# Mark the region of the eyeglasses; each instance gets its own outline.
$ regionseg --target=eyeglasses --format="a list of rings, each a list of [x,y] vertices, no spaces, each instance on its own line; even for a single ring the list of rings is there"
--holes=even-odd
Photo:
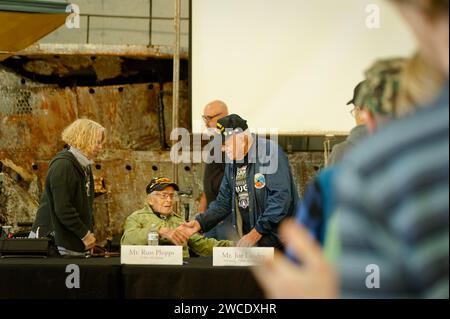
[[[159,196],[160,198],[164,200],[168,200],[168,199],[172,200],[172,201],[177,199],[177,194],[175,193],[156,192],[155,191],[155,195]]]
[[[218,114],[210,116],[203,115],[202,117],[205,123],[206,124],[207,124],[211,121],[216,117],[220,116],[223,113],[218,113]]]

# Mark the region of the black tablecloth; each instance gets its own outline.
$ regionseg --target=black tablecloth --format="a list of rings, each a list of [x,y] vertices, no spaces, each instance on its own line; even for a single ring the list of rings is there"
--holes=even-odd
[[[122,265],[122,273],[124,293],[124,298],[152,298],[185,299],[199,298],[206,299],[231,299],[244,298],[255,299],[262,298],[263,294],[248,267],[212,267],[212,258],[203,257],[187,259],[187,264],[180,266],[148,266],[126,265]]]
[[[30,298],[87,299],[98,298],[102,299],[141,298],[188,299],[192,298],[211,299],[246,298],[253,299],[262,298],[263,294],[248,267],[212,267],[212,258],[197,258],[185,259],[186,263],[181,266],[149,266],[121,265],[119,257],[109,258],[91,258],[86,259],[71,258],[0,258],[0,299]],[[71,273],[65,272],[68,264],[78,265],[80,270],[80,288],[67,289],[66,280]]]
[[[69,299],[104,299],[119,298],[122,296],[120,287],[121,277],[121,267],[119,258],[91,258],[87,259],[75,258],[0,258],[0,298],[12,299],[19,298],[30,298],[37,299],[46,298]],[[72,271],[66,272],[66,267],[71,264],[79,265],[80,277],[80,288],[75,288],[69,289],[66,285],[66,279],[73,273]]]

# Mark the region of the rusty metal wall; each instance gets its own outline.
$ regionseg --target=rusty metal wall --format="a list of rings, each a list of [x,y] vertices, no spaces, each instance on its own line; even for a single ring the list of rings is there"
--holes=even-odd
[[[35,211],[38,206],[38,201],[29,191],[31,190],[24,189],[10,174],[4,173],[0,173],[0,225],[16,225],[21,222],[27,222],[33,219],[35,215]],[[31,188],[34,183],[33,182],[30,184]]]
[[[96,190],[99,195],[95,200],[94,218],[96,235],[100,243],[104,244],[114,236],[121,234],[124,221],[129,214],[142,207],[145,197],[145,187],[151,177],[158,176],[172,176],[172,166],[168,150],[161,146],[161,136],[167,141],[171,131],[171,83],[165,83],[162,88],[159,83],[147,83],[123,85],[60,88],[56,85],[44,85],[19,76],[0,66],[0,150],[0,160],[4,168],[0,180],[0,222],[11,224],[21,221],[33,220],[44,183],[49,161],[63,146],[60,136],[61,130],[77,118],[86,117],[97,121],[107,128],[107,136],[104,150],[94,165],[94,173],[96,180]],[[203,168],[201,164],[180,164],[178,169],[180,188],[189,195],[181,196],[179,207],[182,215],[187,204],[192,217],[196,212],[202,187]],[[288,155],[300,192],[303,193],[305,185],[323,164],[323,155],[319,151],[310,153],[293,153]],[[180,127],[190,127],[190,113],[187,92],[187,82],[181,82]],[[165,108],[161,110],[160,93]],[[159,126],[164,116],[163,127]]]
[[[56,86],[36,84],[28,79],[23,84],[22,78],[3,69],[0,88],[0,159],[4,167],[17,174],[26,183],[36,182],[38,196],[41,195],[49,160],[64,146],[60,136],[61,130],[77,118],[86,117],[97,121],[106,127],[107,135],[104,151],[96,163],[94,171],[99,191],[102,187],[104,194],[95,199],[95,220],[98,237],[102,241],[120,232],[124,220],[128,214],[141,206],[145,195],[143,191],[149,179],[155,175],[170,175],[171,165],[168,151],[161,151],[159,122],[161,114],[170,119],[171,98],[169,94],[163,94],[163,102],[167,107],[158,113],[161,84],[155,83],[94,87],[83,87],[61,88]],[[26,195],[17,196],[10,194],[5,190],[15,183],[13,178],[5,177],[8,183],[4,183],[3,199],[1,203],[5,222],[16,222],[10,215],[14,213],[22,216],[18,220],[32,220],[35,213],[36,205],[31,205]],[[187,95],[183,94],[182,105],[180,120],[182,126],[188,127]],[[188,177],[186,185],[192,185],[196,168],[183,167],[179,169]],[[25,203],[19,211],[8,206],[15,201]],[[165,125],[165,133],[171,131],[170,120]],[[165,91],[171,88],[171,83],[162,85]]]

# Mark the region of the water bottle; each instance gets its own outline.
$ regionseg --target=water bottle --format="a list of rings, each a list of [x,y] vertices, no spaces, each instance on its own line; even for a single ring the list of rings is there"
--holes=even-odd
[[[157,246],[159,243],[159,236],[156,225],[154,224],[152,224],[150,230],[148,234],[148,245],[153,246]]]

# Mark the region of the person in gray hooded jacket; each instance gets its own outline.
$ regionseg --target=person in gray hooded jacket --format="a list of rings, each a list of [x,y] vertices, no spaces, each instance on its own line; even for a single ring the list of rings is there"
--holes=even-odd
[[[345,141],[334,146],[330,155],[327,162],[327,166],[333,166],[340,163],[343,159],[345,154],[352,148],[361,141],[368,136],[368,130],[366,124],[366,120],[361,111],[363,106],[355,104],[356,98],[360,89],[364,83],[364,80],[355,87],[353,99],[346,104],[349,105],[354,105],[354,108],[350,111],[351,115],[355,118],[356,123],[356,127],[351,130],[349,135]]]

